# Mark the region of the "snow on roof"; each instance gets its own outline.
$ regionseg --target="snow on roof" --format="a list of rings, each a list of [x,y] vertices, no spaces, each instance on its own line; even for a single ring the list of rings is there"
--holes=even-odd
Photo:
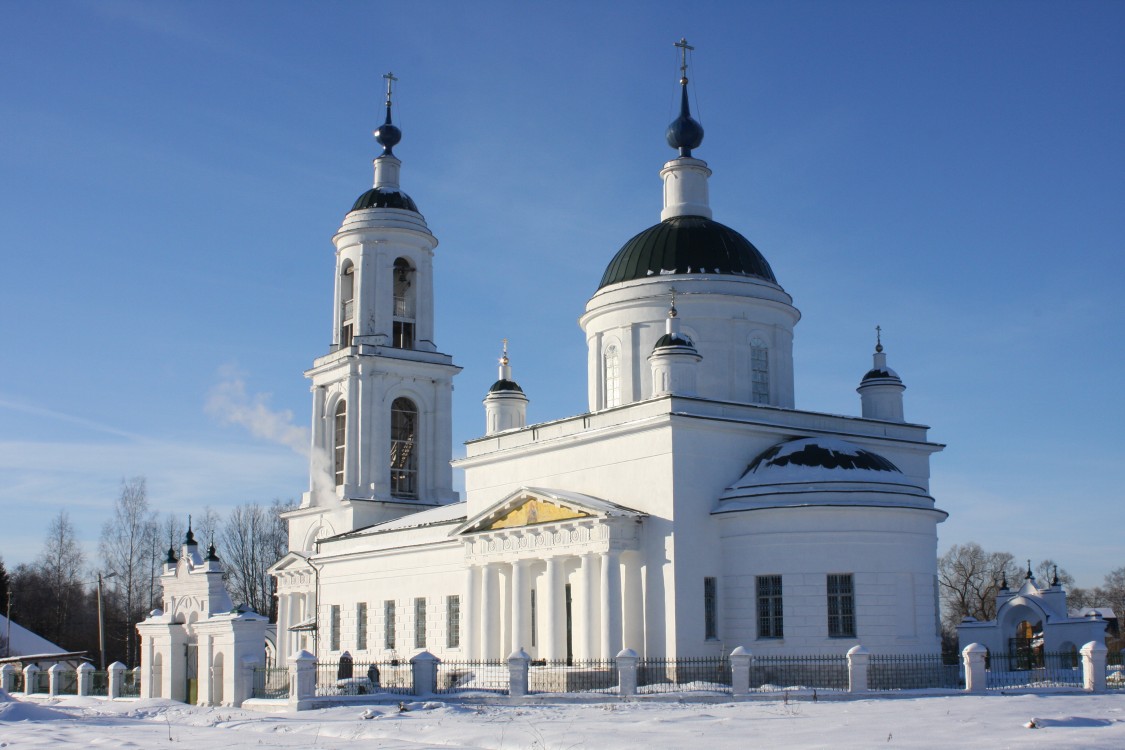
[[[44,638],[12,621],[10,635],[11,640],[9,653],[13,656],[68,653],[64,648],[51,642]],[[8,637],[8,620],[4,615],[0,615],[0,637]]]
[[[346,534],[340,534],[338,538],[376,533],[390,532],[462,521],[466,518],[466,503],[462,501],[432,508],[403,516],[399,518],[377,524]]]
[[[527,487],[526,491],[555,498],[561,501],[570,503],[614,516],[641,516],[645,514],[627,507],[585,494],[576,492],[554,489]]]

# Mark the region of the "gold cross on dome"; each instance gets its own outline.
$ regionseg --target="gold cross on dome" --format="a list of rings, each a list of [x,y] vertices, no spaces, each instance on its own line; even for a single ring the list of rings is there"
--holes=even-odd
[[[400,79],[394,76],[393,72],[389,72],[382,77],[386,80],[386,99],[387,105],[391,104],[392,93],[393,89],[393,83]]]
[[[674,46],[680,49],[682,59],[680,68],[682,77],[686,82],[687,58],[687,51],[694,51],[694,47],[688,44],[685,37],[678,42],[674,43]]]
[[[503,364],[508,364],[508,346],[509,340],[506,338],[502,339],[503,348],[501,362]]]

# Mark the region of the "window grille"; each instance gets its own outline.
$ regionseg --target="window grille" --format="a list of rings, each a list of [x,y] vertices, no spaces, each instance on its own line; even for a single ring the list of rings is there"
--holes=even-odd
[[[709,640],[713,640],[718,638],[717,627],[717,583],[715,578],[711,577],[704,577],[704,608],[705,638]]]
[[[336,406],[334,422],[334,460],[335,486],[339,487],[344,484],[346,445],[346,404],[345,400],[340,400]]]
[[[460,597],[457,595],[449,595],[446,600],[447,608],[447,647],[452,649],[460,647]]]
[[[405,258],[397,258],[394,264],[393,281],[393,308],[392,347],[411,350],[414,346],[415,315],[414,306],[414,292],[411,279],[414,270]]]
[[[357,650],[367,650],[367,604],[362,602],[356,604],[356,613],[357,629],[356,646]]]
[[[417,485],[418,461],[415,448],[418,411],[413,402],[405,398],[396,398],[392,404],[391,416],[390,473],[391,494],[396,497],[416,498],[418,494]]]
[[[782,577],[778,575],[757,576],[756,583],[758,638],[782,638],[784,634],[783,625],[783,610]]]
[[[760,339],[756,338],[751,341],[752,402],[766,404],[770,403],[769,363],[768,349],[765,343]]]
[[[414,648],[426,648],[426,600],[423,596],[414,599],[415,630],[414,637]]]
[[[828,574],[827,579],[828,631],[829,637],[852,637],[856,636],[853,578],[852,574]]]
[[[341,610],[340,605],[331,605],[330,610],[330,650],[335,651],[340,650]]]
[[[606,349],[604,356],[605,384],[605,407],[610,408],[620,405],[620,359],[618,349],[614,344]]]
[[[395,601],[387,599],[384,603],[384,648],[388,650],[394,650],[396,647],[396,608]]]

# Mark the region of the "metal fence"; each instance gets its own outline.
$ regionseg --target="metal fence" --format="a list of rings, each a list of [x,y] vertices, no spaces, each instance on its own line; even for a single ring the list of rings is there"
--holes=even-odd
[[[994,654],[990,656],[987,674],[986,685],[989,690],[996,690],[1013,688],[1072,687],[1082,687],[1084,683],[1081,657],[1075,652],[1058,652],[1054,653],[1035,653],[1031,659],[1025,654],[1008,655],[1004,654]]]
[[[289,672],[288,668],[266,667],[256,667],[254,671],[252,691],[252,698],[279,699],[287,699],[289,695]]]
[[[367,662],[342,660],[337,662],[318,662],[316,666],[316,696],[323,697],[374,694],[378,693],[413,694],[413,676],[412,667],[409,662],[395,660],[383,662]]]
[[[95,696],[104,697],[108,696],[108,671],[93,671],[90,676],[91,680],[90,685],[90,695]]]
[[[56,679],[57,695],[77,695],[78,691],[78,676],[76,671],[72,670],[68,671],[63,671],[58,673]],[[48,675],[48,685],[49,683],[49,673]]]
[[[809,656],[796,656],[754,655],[750,670],[750,691],[762,693],[805,690],[848,691],[848,669],[846,656],[823,655]]]
[[[871,656],[868,669],[868,686],[870,690],[904,690],[934,688],[958,689],[965,686],[957,654],[927,655],[884,655],[876,654]]]
[[[1106,684],[1108,689],[1113,690],[1125,690],[1125,657],[1125,652],[1118,651],[1107,654],[1107,663]]]
[[[12,674],[11,679],[12,679],[11,686],[12,692],[24,692],[25,676],[22,671],[17,671]]]
[[[119,697],[140,698],[141,676],[139,668],[126,671],[123,676]]]
[[[506,662],[495,660],[491,661],[443,661],[437,664],[435,684],[435,693],[446,694],[465,692],[482,692],[507,694],[509,690],[509,670]]]
[[[732,690],[732,675],[730,661],[728,657],[700,657],[698,658],[648,658],[639,660],[637,671],[637,693],[641,695],[667,693],[702,692],[731,694]]]
[[[35,673],[32,680],[28,681],[25,679],[26,693],[43,693],[45,694],[49,692],[49,676],[48,671],[44,670]]]
[[[572,660],[572,662],[539,660],[532,661],[528,671],[528,692],[536,693],[618,693],[619,675],[614,658],[604,660]]]

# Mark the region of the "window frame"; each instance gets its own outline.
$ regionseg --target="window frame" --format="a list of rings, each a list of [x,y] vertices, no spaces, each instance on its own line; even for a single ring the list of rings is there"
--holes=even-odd
[[[757,639],[784,639],[783,577],[779,574],[757,575],[755,591],[757,611]]]
[[[347,400],[342,398],[337,401],[333,414],[333,444],[334,486],[338,488],[345,485],[347,446]]]
[[[703,582],[704,608],[704,636],[707,641],[718,640],[718,594],[717,577],[704,577]]]
[[[828,637],[833,638],[857,638],[855,603],[855,596],[854,575],[850,573],[827,574],[826,580]]]
[[[446,598],[446,624],[447,632],[446,647],[450,649],[455,649],[460,648],[460,623],[461,619],[460,602],[460,595],[448,595]]]
[[[401,396],[394,399],[391,406],[389,437],[389,470],[390,492],[393,497],[415,499],[419,497],[418,479],[420,475],[419,459],[417,448],[419,443],[418,436],[421,418],[420,412],[415,402],[408,398]]]
[[[366,602],[358,602],[356,605],[356,650],[367,650],[367,619],[368,607]]]
[[[395,600],[384,600],[384,649],[394,651],[396,647],[397,613]]]
[[[414,600],[414,649],[422,649],[426,648],[427,605],[426,597],[416,597]]]

